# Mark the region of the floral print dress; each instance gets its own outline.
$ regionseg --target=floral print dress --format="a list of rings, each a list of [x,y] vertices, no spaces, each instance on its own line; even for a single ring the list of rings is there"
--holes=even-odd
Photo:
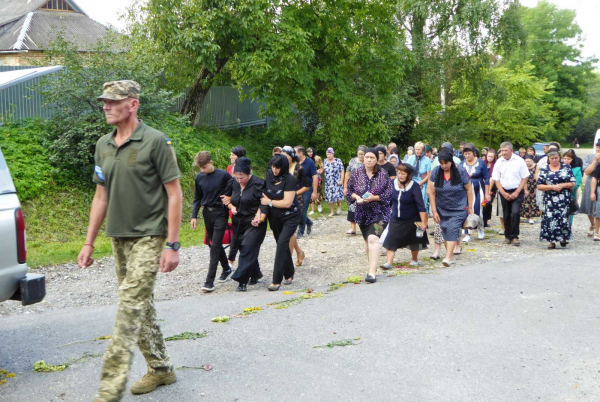
[[[544,210],[542,218],[540,237],[540,241],[544,241],[552,243],[566,243],[571,237],[571,226],[569,220],[569,208],[572,195],[571,189],[563,189],[559,192],[553,191],[547,191],[543,192],[543,200]],[[537,183],[538,185],[555,185],[563,183],[575,183],[576,181],[570,166],[561,163],[560,169],[555,172],[551,170],[549,165],[546,169],[541,169]]]
[[[347,167],[346,172],[351,173],[353,172],[364,165],[364,164],[359,162],[357,157],[351,159]],[[356,210],[356,203],[350,203],[348,207],[348,211],[354,213]]]
[[[339,158],[335,158],[331,163],[326,158],[323,162],[325,173],[325,201],[328,203],[332,203],[343,200],[344,196],[343,191],[343,186],[338,183],[342,180],[344,169],[343,162]]]
[[[535,165],[529,170],[530,174],[526,184],[529,195],[524,197],[521,208],[521,217],[529,219],[540,216],[541,212],[538,207],[536,202],[536,198],[537,182],[535,176],[536,167]]]

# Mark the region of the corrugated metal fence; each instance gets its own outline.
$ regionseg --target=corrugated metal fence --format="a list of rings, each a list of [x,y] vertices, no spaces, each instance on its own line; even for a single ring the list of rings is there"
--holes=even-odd
[[[226,86],[218,86],[210,89],[205,99],[200,116],[200,124],[215,126],[223,128],[244,127],[268,124],[269,119],[259,117],[260,108],[265,103],[248,100],[240,101],[238,89]],[[14,120],[20,120],[38,116],[44,118],[52,117],[50,110],[44,107],[44,97],[32,89],[44,78],[40,77],[10,87],[0,91],[0,116]],[[24,67],[0,66],[0,72],[31,68]],[[183,96],[176,100],[172,110],[181,110],[184,100]]]
[[[47,118],[51,117],[51,111],[44,106],[44,97],[32,89],[44,78],[38,77],[23,83],[15,85],[0,91],[0,115],[3,119],[7,118],[11,120],[21,120],[38,116],[43,118]],[[0,66],[0,72],[26,69],[32,67],[16,66]]]

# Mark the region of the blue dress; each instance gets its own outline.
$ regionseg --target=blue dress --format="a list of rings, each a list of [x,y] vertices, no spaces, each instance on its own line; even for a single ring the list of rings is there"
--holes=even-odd
[[[474,192],[474,213],[479,216],[483,223],[483,208],[481,208],[481,203],[485,197],[485,186],[490,184],[489,175],[487,164],[480,159],[478,157],[473,165],[469,165],[466,160],[461,165],[470,177]]]
[[[571,189],[563,189],[559,192],[551,190],[543,192],[544,210],[542,217],[540,236],[540,241],[544,241],[552,243],[564,243],[571,239],[572,232],[569,217],[569,207],[572,195]],[[554,173],[549,167],[540,170],[538,181],[538,185],[555,185],[565,183],[576,183],[571,167],[562,163],[560,169]]]
[[[325,201],[328,203],[334,203],[344,199],[343,188],[339,183],[340,182],[344,171],[344,167],[343,163],[339,158],[335,158],[331,163],[326,158],[323,162],[325,171]]]
[[[457,168],[461,177],[461,183],[457,185],[453,185],[451,180],[443,180],[443,184],[441,188],[435,187],[436,197],[436,208],[440,218],[440,226],[442,230],[442,236],[445,241],[458,241],[460,236],[460,232],[464,222],[468,214],[468,200],[466,190],[464,186],[470,183],[470,178],[466,171],[458,165]],[[439,165],[431,173],[430,179],[434,184],[438,174],[444,174]]]

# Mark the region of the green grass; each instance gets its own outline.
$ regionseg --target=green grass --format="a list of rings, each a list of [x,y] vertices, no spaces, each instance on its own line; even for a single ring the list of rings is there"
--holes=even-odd
[[[27,230],[28,264],[31,268],[75,262],[80,251],[84,244],[89,216],[89,211],[93,197],[93,191],[89,189],[72,189],[60,188],[22,204],[26,217]],[[201,245],[204,238],[204,224],[202,219],[198,219],[198,226],[196,230],[192,230],[189,224],[189,218],[191,214],[191,203],[192,191],[187,189],[183,220],[180,233],[180,242],[183,247],[187,247]],[[92,257],[96,260],[112,255],[111,241],[101,231],[96,240],[94,253]],[[330,214],[329,204],[323,203],[323,213],[316,211],[310,218],[314,220]],[[347,203],[342,201],[342,210],[347,212]],[[185,179],[181,182],[190,182]]]

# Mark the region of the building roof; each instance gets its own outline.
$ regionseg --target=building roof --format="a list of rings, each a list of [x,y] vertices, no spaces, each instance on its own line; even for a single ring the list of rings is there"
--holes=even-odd
[[[83,51],[91,50],[97,42],[109,33],[109,28],[91,19],[77,6],[73,0],[63,0],[76,12],[66,12],[41,9],[49,0],[0,0],[0,51],[41,50],[49,49],[51,44],[61,34],[66,41],[76,44],[77,50]]]
[[[64,67],[60,66],[55,66],[51,67],[43,67],[23,69],[8,71],[4,72],[0,72],[0,90],[2,90],[17,84],[61,70]]]

